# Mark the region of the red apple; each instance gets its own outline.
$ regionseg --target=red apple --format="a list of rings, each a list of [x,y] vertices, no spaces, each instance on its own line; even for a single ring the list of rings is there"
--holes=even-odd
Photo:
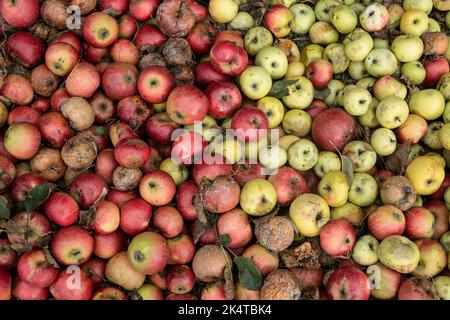
[[[342,109],[338,108],[331,108],[333,109],[328,109],[320,113],[313,120],[311,133],[313,140],[317,146],[324,150],[331,151],[341,150],[347,143],[355,139],[358,132],[354,118]]]
[[[207,55],[214,43],[215,36],[217,32],[213,25],[209,23],[197,23],[187,36],[187,40],[193,52],[198,55]]]
[[[14,180],[11,186],[10,190],[13,201],[17,202],[21,202],[25,201],[26,196],[33,188],[46,182],[46,179],[40,175],[36,173],[31,173],[31,172],[19,176]]]
[[[140,21],[145,21],[150,20],[156,16],[156,12],[160,3],[161,3],[161,0],[130,0],[129,5],[129,11],[132,16],[137,20]]]
[[[115,300],[113,301],[120,300],[128,300],[128,295],[126,294],[121,290],[115,287],[109,286],[103,286],[105,287],[98,288],[94,293],[92,297],[92,300]]]
[[[92,64],[97,64],[105,61],[109,59],[109,49],[107,48],[97,48],[92,46],[86,45],[84,56],[84,59],[88,62]]]
[[[214,69],[218,72],[228,75],[236,76],[241,74],[245,69],[249,61],[247,53],[243,48],[230,41],[222,41],[220,42],[216,42],[214,46],[210,49],[211,64]]]
[[[134,95],[120,100],[117,107],[117,111],[120,121],[127,123],[132,129],[136,130],[139,135],[143,131],[145,124],[149,117],[153,115],[153,111],[141,97],[137,95]]]
[[[78,219],[79,207],[77,203],[69,194],[62,192],[53,192],[44,204],[44,211],[48,218],[59,226],[64,227],[69,226],[75,223]]]
[[[208,98],[209,102],[209,109],[208,114],[216,119],[224,119],[232,116],[237,109],[241,106],[242,101],[242,97],[240,92],[236,85],[230,82],[213,82],[206,88],[205,92]]]
[[[71,45],[76,49],[79,54],[81,54],[82,50],[82,44],[78,36],[75,32],[71,31],[69,31],[60,34],[53,39],[50,43],[49,45],[62,42],[62,43],[66,43]]]
[[[111,234],[119,228],[120,220],[120,212],[119,208],[115,203],[105,200],[98,202],[96,208],[95,217],[90,227],[95,231],[100,234]]]
[[[154,65],[148,67],[142,71],[139,77],[138,81],[137,86],[139,93],[145,101],[153,104],[157,103],[161,103],[166,101],[170,93],[175,86],[175,79],[171,72],[166,68],[162,66]]]
[[[2,0],[0,3],[0,14],[10,26],[16,28],[20,29],[24,29],[30,27],[38,20],[40,13],[40,4],[39,0]]]
[[[242,210],[237,208],[229,211],[220,215],[216,223],[217,227],[218,235],[223,236],[228,235],[231,241],[228,247],[232,249],[241,248],[248,244],[252,240],[253,236],[253,231],[247,214]]]
[[[138,168],[144,165],[148,159],[150,155],[150,151],[148,145],[143,141],[139,139],[131,138],[121,140],[115,147],[114,152],[114,157],[117,162],[122,166],[131,169]]]
[[[123,63],[117,62],[109,65],[105,70],[102,75],[102,86],[104,90],[106,95],[110,98],[114,100],[120,100],[133,95],[137,93],[137,80],[139,73],[136,67],[127,63]]]
[[[7,121],[9,126],[10,126],[15,123],[20,123],[24,122],[33,124],[34,125],[38,125],[39,123],[40,116],[39,112],[32,108],[27,106],[18,106],[9,112]]]
[[[198,163],[200,164],[195,164],[192,172],[192,176],[197,185],[200,185],[204,177],[205,178],[211,181],[215,180],[217,177],[231,175],[233,171],[232,172],[232,167],[230,164],[220,163],[207,164],[205,163]]]
[[[99,8],[103,11],[105,10],[110,14],[114,16],[120,15],[126,12],[128,5],[128,0],[100,0],[98,4]]]
[[[161,155],[159,151],[156,147],[151,147],[150,145],[150,157],[141,169],[142,169],[144,174],[148,172],[153,171],[158,169],[162,160],[162,159]]]
[[[216,213],[223,213],[229,211],[237,206],[239,202],[240,190],[239,184],[231,177],[224,176],[220,176],[213,181],[202,181],[200,185],[199,193],[202,200],[203,204],[208,211]]]
[[[105,235],[98,234],[94,234],[94,254],[98,257],[104,259],[110,259],[116,254],[123,250],[127,242],[127,235],[119,229],[112,233]],[[89,259],[92,260],[93,258]]]
[[[306,76],[312,83],[315,89],[321,89],[325,88],[332,79],[333,76],[332,65],[328,60],[320,59],[314,61],[309,64],[306,70]]]
[[[70,193],[72,197],[76,200],[82,209],[87,209],[102,199],[107,194],[108,188],[105,182],[101,177],[94,173],[85,172],[79,175],[72,180],[69,186]]]
[[[129,40],[124,39],[120,39],[114,43],[110,50],[110,54],[114,62],[118,62],[127,63],[133,65],[137,65],[139,61],[140,57],[140,53],[138,49],[134,44],[134,43]]]
[[[11,276],[8,271],[7,271],[3,268],[0,267],[0,300],[10,300],[11,298],[11,291],[12,281]]]
[[[404,232],[406,225],[405,217],[402,211],[396,207],[391,205],[385,205],[377,208],[374,212],[370,213],[367,223],[370,232],[373,236],[379,240],[383,240],[389,236],[396,235],[400,235]]]
[[[198,214],[195,208],[193,203],[195,195],[198,191],[198,187],[195,183],[191,182],[184,182],[178,186],[176,196],[177,203],[177,207],[182,216],[184,220],[191,221],[197,219]]]
[[[41,113],[44,113],[49,111],[50,107],[50,102],[48,98],[41,97],[41,98],[34,99],[36,100],[32,103],[31,107],[37,111]]]
[[[125,233],[131,236],[134,236],[144,231],[148,228],[149,223],[152,216],[152,206],[148,203],[141,199],[130,199],[121,205],[120,227]]]
[[[40,287],[34,286],[22,280],[17,276],[14,280],[12,288],[12,295],[18,300],[48,300],[49,291],[48,287]]]
[[[41,64],[33,69],[31,73],[31,84],[35,92],[39,95],[44,97],[48,97],[52,95],[58,88],[61,82],[61,78],[54,74],[45,64]]]
[[[406,212],[405,215],[406,226],[405,230],[408,238],[413,239],[417,239],[432,238],[435,229],[436,223],[435,217],[431,211],[423,207],[413,207]]]
[[[264,15],[264,23],[271,32],[278,38],[284,37],[286,33],[285,33],[284,29],[289,28],[287,30],[289,33],[292,22],[292,14],[289,9],[285,6],[281,4],[271,5],[265,12]]]
[[[16,169],[13,162],[11,160],[4,156],[0,155],[0,174],[1,172],[0,179],[0,192],[3,192],[7,190],[10,185],[13,181],[16,175]]]
[[[219,281],[208,283],[203,289],[201,293],[200,299],[203,300],[228,300],[225,291],[225,283],[223,280],[219,280]]]
[[[288,205],[296,198],[300,195],[308,191],[308,187],[305,179],[300,172],[290,167],[282,167],[269,177],[268,180],[274,186],[277,193],[277,200],[280,205]]]
[[[206,95],[199,89],[192,85],[187,84],[179,86],[172,90],[167,99],[167,112],[170,118],[176,123],[184,125],[191,125],[198,121],[202,121],[208,111],[209,104]]]
[[[0,239],[0,268],[10,269],[16,266],[18,254],[11,248],[11,244],[9,240],[7,239]]]
[[[370,295],[370,287],[368,278],[364,272],[355,267],[345,266],[346,267],[341,267],[333,271],[329,277],[326,286],[326,290],[328,299],[335,300],[368,300]]]
[[[63,76],[68,75],[78,61],[80,56],[80,52],[76,48],[70,44],[66,42],[54,42],[48,46],[45,55],[45,63],[48,68],[55,74],[59,76]]]
[[[88,260],[93,252],[94,248],[94,240],[90,233],[84,228],[77,226],[71,226],[63,228],[56,232],[51,243],[51,250],[55,258],[60,264],[67,265],[80,265]]]
[[[168,268],[166,275],[167,288],[170,292],[178,294],[184,294],[190,292],[193,288],[196,282],[195,276],[192,270],[189,266],[185,265],[176,265]]]
[[[18,275],[22,281],[26,281],[29,285],[40,288],[44,288],[50,285],[56,278],[58,274],[58,270],[48,261],[45,254],[43,250],[39,249],[37,249],[30,251],[26,252],[19,258],[17,267]]]
[[[223,30],[216,35],[215,40],[216,43],[224,41],[229,41],[242,48],[244,48],[244,40],[240,34],[236,31],[230,30]]]
[[[91,279],[94,285],[94,286],[98,286],[102,284],[103,280],[105,279],[105,275],[106,261],[102,259],[96,257],[92,257],[87,261],[81,265],[81,269],[87,273],[87,274]]]
[[[57,148],[62,148],[66,141],[70,139],[74,134],[73,130],[71,129],[67,119],[63,117],[61,113],[57,112],[50,112],[44,114],[40,116],[39,123],[39,129],[41,133],[43,141],[47,143],[50,147]]]
[[[439,200],[443,199],[445,191],[446,191],[449,186],[450,188],[450,174],[446,174],[444,180],[438,190],[439,191],[437,191],[429,196],[431,199],[435,200]]]
[[[441,56],[436,58],[427,58],[424,63],[424,67],[426,71],[426,76],[423,83],[427,87],[436,87],[436,86],[443,75],[447,74],[450,70],[448,61],[445,57]]]
[[[232,76],[224,74],[215,70],[212,66],[211,61],[204,61],[197,64],[194,68],[194,76],[196,83],[202,86],[206,86],[214,82],[227,82],[232,80]]]
[[[129,138],[137,138],[138,136],[131,127],[127,124],[123,122],[117,121],[110,125],[109,130],[109,136],[113,146],[117,145],[120,141]]]
[[[101,81],[99,72],[97,70],[94,65],[86,62],[79,62],[72,70],[68,76],[66,80],[66,88],[70,95],[77,96],[85,98],[89,98],[93,96],[99,86]]]
[[[296,278],[300,281],[300,285],[302,289],[306,289],[310,288],[319,287],[322,285],[323,275],[323,270],[321,269],[316,269],[305,267],[301,267],[303,268],[294,268],[289,270],[296,276]]]
[[[435,217],[435,224],[434,228],[433,239],[438,239],[447,231],[449,224],[449,212],[445,206],[444,202],[436,200],[429,200],[424,204],[424,208],[428,209]]]
[[[171,152],[171,156],[174,161],[187,165],[189,164],[198,163],[202,157],[203,151],[207,144],[204,140],[202,135],[196,132],[190,131],[183,129],[181,134],[178,135],[174,140]]]
[[[116,113],[116,107],[112,100],[106,96],[102,91],[98,91],[89,99],[89,103],[90,103],[93,109],[95,115],[95,119],[96,123],[102,124],[115,117]]]
[[[50,233],[51,229],[51,225],[47,218],[43,215],[39,213],[35,212],[27,212],[23,211],[15,215],[12,220],[19,228],[23,228],[23,232],[8,232],[8,240],[13,244],[19,245],[23,245],[27,243],[33,247],[37,246],[39,238]]]
[[[328,254],[334,256],[343,256],[351,251],[356,241],[356,232],[348,221],[344,219],[338,219],[336,220],[332,220],[325,225],[322,229],[320,233],[320,245],[323,251]]]
[[[152,24],[146,24],[148,23],[142,25],[136,33],[133,41],[135,44],[141,51],[147,47],[155,47],[162,46],[166,42],[167,38],[156,25]]]
[[[150,172],[143,176],[140,183],[139,187],[139,191],[142,198],[146,201],[152,205],[157,206],[162,206],[166,205],[174,198],[176,191],[176,187],[175,183],[170,175],[163,171],[158,170],[156,171]]]
[[[3,86],[1,88],[0,93],[8,99],[11,101],[9,102],[19,105],[27,105],[31,103],[34,97],[34,92],[32,87],[30,81],[21,75],[15,74],[8,74],[4,80]]]
[[[308,112],[312,119],[313,119],[324,110],[328,109],[328,107],[326,103],[320,100],[316,99],[314,99],[312,103],[306,110]]]
[[[413,114],[409,114],[407,119],[400,127],[396,129],[396,133],[397,137],[402,144],[409,140],[411,144],[418,143],[423,137],[426,134],[428,127],[427,121],[425,119],[418,115]]]
[[[101,151],[97,156],[95,164],[95,173],[98,175],[110,185],[112,182],[113,173],[119,164],[117,162],[114,157],[114,150],[109,148],[108,148]]]
[[[266,136],[269,128],[268,119],[266,114],[261,110],[255,107],[245,107],[237,111],[232,118],[231,127],[234,131],[235,136],[242,141],[249,142],[258,141]]]
[[[196,249],[195,245],[193,241],[187,234],[182,234],[174,238],[167,239],[167,243],[169,248],[170,254],[168,262],[169,265],[178,264],[186,264],[191,262],[195,253]]]
[[[115,19],[109,15],[105,13],[101,12],[93,12],[87,16],[83,24],[82,29],[82,34],[84,39],[86,43],[94,47],[103,48],[107,47],[114,43],[118,37],[119,27]]]
[[[10,36],[6,42],[6,49],[8,53],[14,60],[22,65],[27,68],[31,68],[36,66],[41,63],[44,57],[45,47],[41,39],[38,37],[28,32],[23,31],[19,31],[14,33]]]
[[[131,39],[135,34],[137,30],[137,23],[135,19],[135,18],[128,14],[123,14],[120,18],[118,22],[119,28],[119,38]]]
[[[169,206],[163,206],[165,207],[160,207],[155,210],[152,220],[153,225],[160,230],[163,235],[167,238],[172,238],[178,236],[182,232],[184,225],[183,218],[179,211],[173,207]]]
[[[147,137],[153,141],[158,144],[167,144],[171,142],[172,134],[175,130],[179,128],[179,125],[172,121],[169,117],[166,112],[162,112],[156,114],[149,118],[146,124],[146,129]]]
[[[56,280],[50,287],[50,291],[53,296],[56,300],[87,300],[91,299],[93,292],[94,286],[92,281],[86,272],[78,268],[67,267],[69,268],[61,271],[58,276]]]
[[[55,111],[61,111],[61,108],[64,103],[67,99],[71,97],[69,93],[66,88],[58,88],[52,95],[50,99],[50,105],[52,110]]]
[[[206,19],[208,15],[208,11],[206,7],[203,5],[193,0],[189,0],[187,1],[190,7],[196,18],[196,21],[202,21]]]
[[[39,130],[35,125],[25,122],[20,123],[16,123],[10,126],[5,133],[4,144],[6,150],[17,159],[25,160],[30,159],[38,152],[40,146],[41,140],[41,134]]]

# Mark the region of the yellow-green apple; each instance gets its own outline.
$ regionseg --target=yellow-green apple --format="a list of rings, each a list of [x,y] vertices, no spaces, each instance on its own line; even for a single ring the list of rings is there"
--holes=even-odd
[[[427,130],[422,140],[426,146],[432,149],[442,149],[443,147],[439,138],[439,133],[441,129],[444,125],[444,123],[440,121],[434,121],[430,123],[429,124]]]
[[[405,100],[395,96],[390,96],[382,100],[381,100],[377,107],[376,112],[376,117],[378,122],[384,127],[390,129],[394,129],[400,127],[407,119],[409,114],[409,110],[408,105]]]
[[[282,122],[282,126],[285,132],[290,135],[294,135],[301,138],[305,137],[310,132],[312,121],[311,117],[309,113],[303,110],[299,109],[292,109],[285,114]]]
[[[394,4],[389,5],[387,8],[389,14],[389,18],[387,26],[389,28],[398,28],[400,24],[400,19],[404,12],[404,10],[400,4],[392,3]]]
[[[240,198],[240,205],[243,210],[248,214],[254,216],[262,216],[270,212],[275,206],[277,202],[277,195],[275,187],[268,181],[263,179],[255,179],[251,180],[245,184],[241,191]]]
[[[442,300],[450,300],[450,276],[439,276],[435,278],[433,280],[437,293]]]
[[[261,26],[257,26],[252,28],[247,31],[244,37],[244,43],[245,51],[251,56],[255,56],[262,49],[266,47],[272,46],[273,42],[273,36],[271,32],[266,28]]]
[[[390,76],[385,76],[376,80],[375,84],[373,86],[373,92],[375,96],[378,100],[382,100],[390,96],[396,96],[402,99],[405,99],[407,95],[407,90],[406,86],[395,78]]]
[[[389,40],[387,39],[378,38],[374,38],[374,48],[383,48],[388,49],[390,48],[389,44]]]
[[[350,59],[348,59],[345,53],[344,45],[339,43],[335,43],[328,45],[325,49],[323,53],[323,58],[330,61],[332,65],[333,74],[340,74],[346,71],[350,64]]]
[[[343,105],[345,110],[351,115],[356,116],[360,116],[366,113],[368,110],[372,100],[372,97],[369,91],[363,88],[358,87],[354,87],[346,91],[343,96]]]
[[[357,263],[364,266],[369,266],[375,264],[378,260],[378,247],[379,243],[378,240],[371,235],[365,235],[358,238],[352,251],[352,259]]]
[[[436,220],[434,215],[427,209],[423,207],[414,207],[405,212],[406,229],[405,229],[407,236],[411,239],[431,239],[434,233],[435,224]]]
[[[137,271],[144,274],[153,274],[162,271],[166,265],[170,254],[166,239],[162,236],[154,232],[148,231],[139,234],[132,239],[128,247],[127,252],[128,258],[132,267]]]
[[[278,169],[284,165],[287,161],[287,153],[284,149],[277,145],[270,145],[270,146],[259,148],[259,162],[266,168],[270,170]]]
[[[331,171],[337,171],[341,170],[341,161],[339,157],[339,156],[332,152],[328,151],[323,151],[319,153],[318,160],[314,167],[314,171],[316,175],[320,178],[321,178],[327,173]]]
[[[299,4],[295,4],[289,8],[293,16],[293,21],[291,31],[294,33],[304,35],[308,33],[311,27],[316,20],[316,17],[314,11],[311,7],[306,4],[302,3],[297,3]]]
[[[319,235],[322,229],[330,220],[330,208],[324,199],[315,194],[310,193],[306,193],[297,197],[290,206],[289,211],[289,216],[301,234],[308,237],[311,237]]]
[[[444,180],[445,176],[445,172],[444,168],[441,163],[440,163],[431,157],[425,156],[420,156],[415,159],[408,164],[406,171],[406,175],[415,189],[419,195],[429,195],[437,191]]]
[[[139,299],[146,300],[164,300],[164,296],[161,289],[154,285],[150,284],[144,284],[135,292],[139,295]],[[131,299],[133,300],[133,296]]]
[[[286,136],[282,136],[279,140],[279,145],[286,150],[295,142],[299,140],[300,140],[300,138],[294,135],[284,135]]]
[[[238,30],[248,30],[254,26],[255,22],[253,17],[247,12],[243,11],[239,11],[235,17],[230,21],[228,25],[233,29]]]
[[[330,18],[331,22],[338,32],[342,34],[347,34],[353,31],[356,27],[358,23],[358,17],[351,9],[348,5],[338,5],[340,6],[333,7],[330,11]]]
[[[313,24],[310,29],[309,34],[312,43],[322,45],[328,45],[332,43],[338,42],[339,38],[339,34],[337,30],[330,24],[326,22],[322,21],[318,21]]]
[[[199,123],[192,125],[184,126],[185,129],[195,132],[201,135],[202,135],[204,140],[209,141],[213,140],[219,132],[217,129],[217,124],[216,119],[209,115],[206,115],[204,119],[202,120],[200,126]],[[212,107],[211,107],[213,103],[210,102],[210,105],[209,112],[212,112]],[[217,83],[217,87],[221,87],[219,83]],[[224,103],[227,104],[226,100]]]
[[[136,290],[143,285],[146,278],[144,274],[134,269],[129,259],[126,250],[118,253],[108,260],[105,270],[105,275],[108,281],[112,283],[120,286],[127,290]]]
[[[427,89],[415,92],[411,96],[409,102],[409,108],[411,113],[417,114],[421,116],[427,120],[434,120],[441,116],[445,109],[445,100],[442,94],[438,90],[434,89]]]
[[[407,11],[409,10],[413,10],[414,9],[421,10],[428,14],[432,11],[433,7],[433,0],[405,0],[403,3],[403,9]]]
[[[237,163],[245,158],[245,147],[244,142],[237,139],[233,137],[225,137],[223,138],[217,139],[210,143],[204,153],[206,155],[206,159],[208,159],[210,153],[212,156],[211,160],[206,161],[209,163],[214,162],[218,159],[218,161],[224,161],[228,165]],[[243,133],[254,132],[258,133],[258,131],[253,131],[253,129],[249,129],[249,131]],[[236,131],[241,134],[240,130]],[[257,146],[258,142],[254,142]],[[257,154],[257,150],[253,150]]]
[[[450,11],[450,3],[447,2],[449,1],[443,0],[433,0],[433,2],[434,8],[440,11]]]
[[[386,156],[390,155],[395,152],[397,145],[397,140],[395,134],[392,130],[385,128],[379,128],[374,131],[371,136],[371,144],[374,149],[378,155],[382,156]]]
[[[331,220],[344,219],[346,220],[353,225],[358,225],[363,221],[365,213],[363,211],[360,207],[355,205],[350,202],[346,202],[345,204],[339,207],[331,208]]]
[[[349,185],[348,178],[346,174],[340,171],[330,171],[323,176],[318,185],[318,192],[321,197],[325,200],[330,207],[338,207],[344,205],[347,201],[348,197]]]
[[[353,164],[353,168],[355,172],[364,172],[368,171],[373,168],[376,163],[377,155],[373,147],[369,144],[363,141],[356,140],[347,144],[342,150],[342,154],[346,156],[351,160]]]
[[[289,94],[283,97],[282,100],[285,105],[290,108],[294,108],[303,109],[307,108],[312,102],[314,98],[314,89],[313,85],[309,79],[300,75],[299,77],[290,78],[289,80],[297,80],[296,82],[288,86],[288,92]]]
[[[330,11],[332,8],[341,4],[339,1],[335,0],[320,0],[315,3],[315,4],[314,8],[316,17],[320,21],[330,22],[331,18],[330,13]]]
[[[396,235],[391,235],[380,242],[378,249],[378,256],[381,263],[387,267],[392,269],[400,273],[406,274],[412,272],[418,266],[420,259],[420,253],[416,244],[404,236]]]
[[[362,115],[357,118],[360,125],[364,127],[365,126],[371,129],[373,129],[379,126],[379,124],[376,117],[376,109],[379,103],[379,100],[374,97],[372,97],[372,101],[367,112],[363,115]]]
[[[9,126],[5,134],[4,141],[4,147],[8,153],[16,158],[23,160],[30,159],[36,155],[39,149],[41,141],[41,134],[37,126],[27,122],[18,122],[20,123],[15,123]]]
[[[356,267],[350,266],[343,266],[331,272],[326,284],[326,291],[328,299],[333,300],[368,300],[370,295],[370,284],[367,275],[362,271]]]
[[[440,80],[436,88],[438,90],[441,92],[447,102],[450,98],[450,73],[446,73],[448,74],[443,75]]]
[[[316,60],[324,58],[323,57],[324,48],[321,46],[317,44],[309,44],[302,49],[300,56],[300,61],[306,68],[312,61]]]
[[[260,50],[256,56],[255,61],[255,65],[263,67],[267,71],[273,79],[278,79],[282,77],[286,74],[288,66],[288,61],[287,57],[284,52],[280,49],[272,46],[273,47],[267,47]]]
[[[319,59],[312,62],[307,67],[305,72],[306,76],[311,82],[316,89],[321,89],[325,88],[332,79],[333,73],[333,69],[332,64],[328,61],[323,59]]]
[[[367,6],[364,11],[360,14],[359,19],[360,24],[364,30],[370,32],[374,32],[379,31],[385,27],[388,23],[389,17],[389,13],[386,7],[380,3],[374,2]]]
[[[114,232],[119,227],[120,223],[120,210],[118,206],[114,203],[106,200],[101,200],[96,206],[95,217],[91,225],[91,228],[100,234],[109,234]]]
[[[224,74],[233,76],[240,75],[244,70],[247,66],[248,62],[248,56],[245,50],[240,46],[230,41],[221,41],[215,43],[210,52],[211,65],[216,71]]]
[[[281,38],[286,36],[290,33],[293,20],[293,16],[290,10],[286,6],[282,5],[272,5],[265,11],[264,18],[264,22],[270,31],[274,34],[276,38]]]
[[[354,176],[352,183],[350,187],[349,196],[349,201],[358,206],[363,207],[371,205],[375,200],[378,194],[378,188],[376,180],[373,177],[366,173],[357,172]]]
[[[304,171],[308,170],[314,167],[314,166],[318,160],[318,150],[315,144],[309,140],[305,139],[300,139],[299,141],[295,142],[291,145],[287,151],[288,155],[288,161],[290,166],[297,170]]]
[[[300,76],[303,76],[305,72],[305,66],[300,62],[295,62],[295,61],[288,64],[288,68],[286,73],[285,76],[287,78],[292,78]]]
[[[391,45],[391,49],[399,61],[403,63],[410,62],[419,61],[424,51],[424,45],[422,40],[419,36],[415,35],[401,35],[393,40]]]
[[[412,275],[425,277],[430,278],[435,277],[445,269],[447,264],[447,255],[443,247],[438,241],[429,239],[422,239],[415,241],[420,253],[420,260],[418,265],[412,273]]]
[[[417,85],[422,84],[426,76],[426,71],[421,62],[415,61],[416,62],[404,63],[401,67],[401,75],[407,77],[413,84]]]
[[[405,122],[401,126],[396,129],[396,134],[400,142],[403,143],[409,140],[411,144],[415,144],[419,142],[424,136],[428,129],[428,125],[425,119],[418,115],[414,114],[410,114]]]
[[[174,181],[176,185],[178,185],[186,181],[189,175],[189,171],[186,166],[182,165],[183,164],[178,163],[171,158],[167,158],[161,162],[160,167],[159,165],[159,170],[163,171],[167,173],[171,176]]]
[[[262,98],[266,96],[270,92],[272,85],[272,80],[269,72],[265,68],[258,66],[251,66],[246,68],[241,75],[239,81],[242,92],[249,98],[253,100],[257,100]]]
[[[360,28],[356,28],[353,32],[349,33],[345,38],[343,42],[346,56],[352,61],[357,62],[365,61],[364,60],[372,50],[374,46],[373,38],[367,32]]]
[[[348,68],[348,72],[350,76],[353,80],[360,80],[364,78],[369,76],[368,72],[367,71],[364,62],[361,62],[351,61]]]
[[[425,12],[421,10],[414,9],[412,10],[405,11],[401,18],[400,23],[400,31],[405,34],[411,35],[420,36],[427,31],[428,27],[429,18]]]
[[[268,122],[269,128],[274,128],[278,126],[284,119],[285,114],[284,113],[284,106],[280,100],[273,97],[267,96],[257,101],[256,107],[264,112],[268,118]]]
[[[212,0],[209,2],[208,9],[210,14],[213,20],[220,24],[227,23],[233,20],[237,14],[239,8],[237,3],[233,0]]]
[[[443,124],[438,133],[438,137],[441,145],[442,147],[448,150],[450,150],[450,123],[445,123],[447,124]]]
[[[384,205],[379,207],[373,212],[369,215],[367,223],[370,233],[374,236],[379,240],[383,240],[388,237],[394,235],[400,235],[404,232],[406,225],[405,217],[402,211],[396,207],[392,205]]]
[[[373,49],[367,56],[364,61],[366,70],[371,76],[375,77],[379,77],[387,75],[392,75],[397,71],[398,67],[398,62],[396,57],[389,49],[385,49]]]

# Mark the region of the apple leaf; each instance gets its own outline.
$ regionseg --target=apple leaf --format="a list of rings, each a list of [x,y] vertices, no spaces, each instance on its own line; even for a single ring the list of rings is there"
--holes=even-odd
[[[238,269],[238,275],[240,283],[246,288],[250,290],[257,290],[261,288],[262,284],[262,276],[259,270],[251,260],[247,258],[241,256],[235,256],[234,261]]]
[[[268,95],[279,99],[281,98],[289,95],[289,86],[294,84],[298,82],[297,81],[292,79],[290,80],[282,80],[274,82],[272,86],[271,90]]]
[[[235,289],[231,265],[227,265],[224,270],[224,275],[225,283],[224,287],[225,295],[228,300],[233,300],[235,297]]]
[[[406,168],[408,160],[408,157],[410,153],[410,142],[408,139],[408,141],[398,146],[395,152],[391,155],[387,157],[385,162],[386,166],[386,168],[394,173],[394,174],[401,175],[403,174]]]
[[[196,193],[193,200],[194,207],[196,211],[198,216],[198,220],[203,224],[206,225],[208,222],[207,216],[206,216],[204,207],[203,202],[199,193]]]
[[[48,233],[41,236],[37,239],[37,243],[36,245],[41,248],[44,248],[49,246],[50,242],[51,241],[53,237],[52,233]]]
[[[24,242],[26,243],[18,243],[10,245],[11,248],[18,253],[22,253],[24,252],[31,251],[33,249],[31,244],[28,242]]]
[[[331,90],[327,87],[323,88],[325,89],[318,90],[314,90],[314,98],[317,99],[321,100],[325,100],[326,96],[327,98],[331,92]]]
[[[192,234],[193,240],[194,243],[196,244],[201,236],[208,230],[206,226],[197,219],[194,223],[194,226]]]
[[[43,248],[44,254],[48,263],[54,267],[54,268],[59,269],[61,268],[55,259],[50,252],[51,251],[47,248]]]
[[[341,162],[342,172],[346,174],[349,180],[349,185],[353,184],[352,183],[354,174],[353,169],[353,164],[351,160],[346,156],[341,154]]]
[[[0,218],[10,219],[11,211],[7,200],[4,196],[0,196]]]
[[[228,247],[231,243],[231,239],[229,235],[227,234],[222,234],[224,235],[220,235],[217,241],[217,245],[223,246],[224,247]]]
[[[91,207],[87,210],[80,210],[79,213],[79,218],[78,222],[80,226],[91,226],[93,223],[95,219],[96,215],[96,211],[95,207]]]
[[[55,185],[51,183],[45,183],[38,185],[31,190],[26,196],[24,202],[26,211],[32,211],[36,208],[41,204],[47,200],[50,195],[51,191],[53,190],[56,185]]]

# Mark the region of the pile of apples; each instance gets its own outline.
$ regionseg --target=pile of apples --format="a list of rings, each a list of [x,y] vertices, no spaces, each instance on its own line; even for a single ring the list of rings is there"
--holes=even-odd
[[[450,0],[329,0],[307,1],[285,0],[200,0],[0,0],[0,300],[19,299],[213,300],[395,299],[450,300],[450,80],[449,57]]]

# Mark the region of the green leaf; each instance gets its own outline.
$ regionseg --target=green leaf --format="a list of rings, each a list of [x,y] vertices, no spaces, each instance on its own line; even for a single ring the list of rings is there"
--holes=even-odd
[[[314,90],[314,97],[315,99],[324,100],[328,97],[331,92],[331,91],[327,86],[326,88],[319,90]]]
[[[9,219],[11,214],[10,207],[9,207],[7,199],[4,196],[0,196],[0,218],[2,218]]]
[[[288,87],[293,84],[297,83],[298,80],[294,79],[289,79],[291,80],[282,80],[274,82],[272,86],[271,90],[268,95],[279,99],[281,98],[289,95],[289,91]]]
[[[353,164],[351,160],[346,156],[341,154],[341,162],[342,172],[346,174],[349,180],[349,185],[353,184],[352,183],[354,174],[353,169]]]
[[[217,241],[217,245],[223,246],[224,247],[228,247],[231,243],[231,239],[229,235],[227,234],[222,234],[224,235],[220,235]]]
[[[43,183],[45,184],[38,185],[35,187],[26,195],[24,203],[25,203],[25,207],[26,211],[32,211],[36,208],[41,204],[46,201],[49,196],[55,185],[50,183]]]
[[[259,290],[262,285],[262,276],[259,270],[251,260],[237,255],[234,259],[234,263],[235,263],[238,269],[238,274],[239,280],[244,287],[250,290]]]
[[[94,131],[94,135],[97,136],[104,135],[102,136],[107,135],[108,131],[106,127],[107,126],[98,126]]]

